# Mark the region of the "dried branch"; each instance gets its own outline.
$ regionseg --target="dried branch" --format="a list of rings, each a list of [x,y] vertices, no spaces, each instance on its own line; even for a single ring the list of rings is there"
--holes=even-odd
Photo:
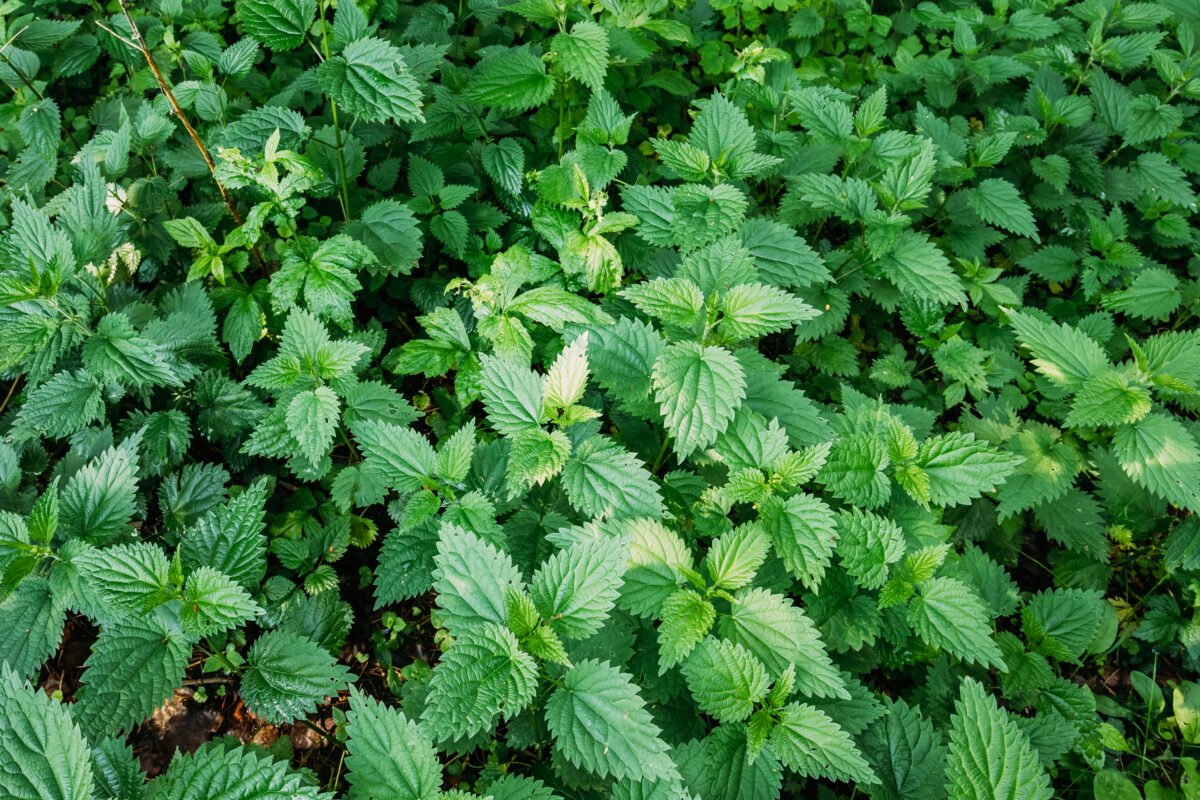
[[[132,42],[110,31],[108,31],[140,51],[168,102],[174,114],[180,121],[204,159],[221,196],[236,223],[240,225],[245,222],[235,207],[227,191],[216,175],[216,166],[213,157],[177,101],[167,80],[159,68],[136,23],[126,0],[117,0],[130,27],[133,37]]]
[[[244,221],[234,205],[226,189],[217,177],[214,159],[206,146],[178,103],[168,82],[160,70],[135,21],[126,0],[117,0],[130,27],[133,37],[132,42],[110,30],[113,35],[140,51],[172,109],[206,162],[213,180],[226,206],[237,225],[243,225]],[[266,274],[266,263],[257,246],[252,246],[251,251],[259,267]]]

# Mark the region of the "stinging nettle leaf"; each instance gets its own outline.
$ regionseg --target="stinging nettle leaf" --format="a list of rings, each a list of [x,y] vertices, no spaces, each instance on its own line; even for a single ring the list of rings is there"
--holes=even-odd
[[[349,113],[366,121],[392,120],[398,123],[423,121],[421,90],[417,82],[408,71],[403,55],[398,48],[379,38],[370,37],[356,40],[346,46],[342,53],[322,63],[316,72],[322,88]]]
[[[990,800],[1001,797],[1026,800],[1050,800],[1053,794],[1049,781],[1027,737],[1008,714],[997,706],[993,697],[975,679],[967,678],[962,682],[952,721],[946,775],[951,796],[965,800]]]
[[[444,524],[439,536],[433,576],[440,616],[443,624],[452,632],[491,622],[504,624],[507,620],[507,598],[509,590],[523,585],[520,572],[507,554],[456,525]]]
[[[908,622],[920,637],[935,647],[941,648],[962,659],[1006,671],[999,648],[992,637],[991,615],[978,596],[962,582],[954,578],[938,577],[927,581],[921,588],[919,595],[911,601],[908,607]]]
[[[590,88],[597,90],[602,88],[608,63],[609,38],[607,29],[590,20],[581,20],[573,25],[569,33],[558,33],[551,42],[551,49],[568,74]]]
[[[335,696],[349,683],[354,681],[354,676],[324,649],[308,638],[283,630],[266,632],[256,640],[247,654],[247,668],[242,677],[239,691],[248,709],[257,716],[277,724],[303,718],[314,712],[327,696]]]
[[[0,663],[0,706],[5,709],[0,718],[0,789],[6,797],[45,800],[74,800],[91,797],[95,784],[88,744],[65,706],[30,686],[5,664]]]
[[[439,793],[441,781],[441,768],[435,749],[416,722],[410,720],[399,710],[387,707],[353,686],[350,691],[350,706],[347,712],[347,780],[351,787],[349,796],[357,800],[433,800]]]
[[[563,469],[563,487],[572,506],[589,516],[636,517],[662,517],[663,505],[659,488],[640,460],[607,438],[596,436],[579,444]]]
[[[745,373],[741,366],[726,349],[685,342],[667,347],[654,365],[653,382],[666,427],[674,439],[674,450],[682,460],[697,449],[712,444],[725,429],[745,395]]]
[[[238,0],[236,7],[240,21],[246,32],[274,50],[283,51],[294,49],[300,45],[317,11],[317,0],[282,0],[278,3],[271,0]]]
[[[530,581],[530,595],[542,616],[563,639],[584,638],[598,631],[604,624],[617,598],[627,558],[627,547],[621,539],[593,539],[564,549],[547,559]]]
[[[547,101],[553,92],[555,83],[553,77],[547,74],[544,63],[527,48],[513,48],[504,52],[489,56],[478,65],[464,95],[468,102],[483,107],[493,107],[502,111],[523,111],[540,105]]]
[[[631,778],[638,780],[649,778],[670,779],[679,775],[669,756],[670,748],[661,739],[657,728],[629,676],[607,662],[586,659],[568,671],[561,684],[546,702],[546,723],[554,737],[556,749],[568,762],[600,777]]]

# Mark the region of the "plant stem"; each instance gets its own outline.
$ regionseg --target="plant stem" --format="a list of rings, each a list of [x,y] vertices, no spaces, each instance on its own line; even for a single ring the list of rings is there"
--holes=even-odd
[[[335,102],[331,97],[330,101],[332,118],[334,127],[340,182],[341,203],[343,208],[343,217],[346,222],[351,221],[351,209],[348,188],[346,165],[344,154],[342,132],[339,124],[336,100]]]
[[[340,183],[340,199],[342,207],[344,220],[349,223],[351,217],[351,213],[342,133],[339,121],[336,101],[330,96],[331,114],[334,128]],[[330,54],[327,24],[325,19],[328,9],[328,3],[322,3],[321,18],[322,42],[323,60],[329,60]]]
[[[663,442],[657,455],[651,470],[652,474],[656,474],[664,462],[667,455],[670,441],[670,436],[664,436]]]
[[[566,123],[565,119],[566,111],[566,87],[565,81],[560,84],[559,91],[559,111],[558,144],[558,158],[561,163],[563,155],[566,133]]]

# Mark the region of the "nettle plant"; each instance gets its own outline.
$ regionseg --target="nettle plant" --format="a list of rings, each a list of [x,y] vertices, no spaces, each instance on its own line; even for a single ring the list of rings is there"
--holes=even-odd
[[[0,796],[25,800],[262,798],[767,800],[771,798],[1192,800],[1198,796],[1200,624],[1200,354],[1196,184],[1200,171],[1200,7],[1190,0],[992,0],[669,3],[665,0],[404,2],[396,0],[10,1],[0,28],[0,656]],[[247,722],[161,764],[150,753],[162,704],[185,710],[212,704]],[[318,738],[307,750],[265,734],[308,727]]]

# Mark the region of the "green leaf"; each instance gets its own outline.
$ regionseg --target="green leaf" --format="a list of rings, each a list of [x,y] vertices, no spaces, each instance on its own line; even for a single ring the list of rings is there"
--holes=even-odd
[[[849,109],[843,102],[831,102],[829,98],[818,93],[801,90],[795,93],[796,113],[802,125],[809,130],[816,141],[832,145],[839,144],[849,138],[852,132],[852,121]]]
[[[745,373],[741,366],[726,349],[718,347],[706,347],[690,342],[683,342],[667,347],[654,365],[653,383],[667,429],[674,438],[674,451],[683,460],[698,448],[710,445],[725,430],[745,395]]]
[[[210,233],[199,220],[189,216],[181,219],[167,220],[163,222],[163,227],[178,244],[185,248],[201,250],[217,250],[217,245]]]
[[[1079,390],[1085,382],[1096,374],[1110,367],[1110,362],[1100,345],[1085,333],[1069,325],[1046,322],[1038,317],[1009,310],[1008,320],[1021,344],[1032,356],[1035,367],[1054,383],[1068,390]]]
[[[278,760],[256,748],[230,745],[221,740],[203,744],[192,754],[176,754],[165,773],[150,784],[149,795],[154,798],[169,798],[173,800],[211,800],[218,797],[224,800],[267,800],[273,798],[292,800],[333,800],[333,794],[321,792],[314,775],[308,771],[299,772],[290,770],[286,761]]]
[[[104,410],[101,385],[85,370],[62,371],[28,394],[16,417],[14,428],[50,438],[64,438],[80,430],[99,419]]]
[[[1180,286],[1176,276],[1164,269],[1141,269],[1125,290],[1115,292],[1104,297],[1102,303],[1106,309],[1117,311],[1138,319],[1165,321],[1179,306],[1181,301]]]
[[[833,495],[850,503],[867,508],[878,507],[887,501],[891,494],[891,484],[884,471],[891,462],[886,449],[880,438],[872,434],[858,434],[845,437],[836,442],[820,474],[819,478]]]
[[[134,755],[133,749],[121,739],[113,738],[104,741],[92,748],[92,770],[96,785],[92,796],[97,800],[123,800],[123,798],[138,798],[142,796],[146,778],[139,759]]]
[[[928,797],[944,797],[946,747],[942,736],[922,714],[919,708],[909,706],[903,699],[892,700],[884,699],[888,711],[861,736],[862,749],[880,781],[876,796],[890,800],[917,800]]]
[[[80,575],[91,583],[99,594],[109,602],[124,610],[145,612],[168,599],[168,577],[170,562],[160,546],[142,542],[118,545],[102,549],[90,549],[71,560]]]
[[[992,636],[991,614],[976,593],[955,578],[938,577],[931,579],[922,585],[918,594],[908,605],[908,621],[918,635],[933,647],[944,650],[964,660],[975,662],[985,667],[995,667],[1002,672],[1006,671],[1000,650]]]
[[[346,232],[364,243],[375,255],[383,272],[390,275],[406,275],[411,272],[422,252],[422,234],[415,217],[407,206],[395,200],[385,198],[364,208],[360,217],[347,225]]]
[[[288,248],[280,268],[271,275],[269,288],[274,308],[281,313],[290,310],[302,298],[308,310],[320,317],[343,321],[352,319],[351,304],[357,291],[362,287],[355,273],[362,265],[374,261],[373,253],[363,244],[348,236],[340,234],[317,245],[307,238],[300,239],[294,247]]]
[[[731,476],[741,470],[757,470],[760,465],[771,465],[773,471],[779,473],[788,472],[787,482],[794,482],[792,468],[804,456],[789,456],[788,451],[789,443],[787,434],[776,419],[767,420],[744,404],[735,414],[734,419],[714,445],[715,452],[730,468]]]
[[[901,162],[888,167],[876,188],[882,201],[893,210],[904,211],[922,208],[926,205],[926,200],[932,188],[932,178],[936,167],[933,143],[926,139],[922,141],[920,148],[914,156]]]
[[[485,170],[498,186],[511,195],[518,195],[524,182],[525,152],[515,138],[506,138],[484,145],[482,161]]]
[[[432,675],[423,721],[432,735],[441,740],[469,737],[494,728],[498,715],[507,719],[516,715],[532,702],[538,686],[537,663],[521,650],[513,633],[500,625],[486,624],[474,628],[454,640],[453,645],[443,653]]]
[[[293,397],[287,408],[286,422],[302,453],[311,464],[317,464],[330,450],[340,415],[340,399],[330,388],[322,386],[315,389],[302,392]]]
[[[424,436],[409,428],[403,428],[386,422],[368,421],[356,425],[354,431],[355,441],[367,459],[365,463],[377,472],[387,485],[401,492],[410,492],[419,490],[437,474],[438,458],[434,448]]]
[[[459,211],[448,210],[433,217],[430,221],[430,231],[438,241],[445,245],[449,252],[460,258],[465,255],[470,229],[469,222]]]
[[[507,554],[456,525],[444,524],[440,532],[433,576],[440,620],[451,633],[464,632],[473,627],[490,622],[507,623],[507,595],[510,590],[523,585],[520,572]]]
[[[1032,649],[1055,660],[1076,663],[1094,639],[1105,610],[1102,592],[1079,589],[1057,589],[1040,592],[1031,597],[1021,611],[1022,628]]]
[[[349,386],[342,387],[345,405],[344,422],[351,430],[355,430],[359,424],[372,420],[404,425],[416,421],[420,415],[396,390],[380,382],[372,381],[360,381]]]
[[[556,633],[564,639],[587,638],[603,626],[617,598],[627,558],[627,549],[620,539],[598,538],[575,544],[556,553],[546,560],[530,581],[530,593],[538,611]]]
[[[621,195],[623,208],[638,217],[639,221],[636,232],[640,238],[651,245],[662,246],[672,245],[675,241],[672,229],[674,222],[674,211],[672,203],[672,193],[668,188],[659,186],[635,185],[622,188]]]
[[[193,649],[180,631],[151,616],[139,618],[131,616],[103,629],[87,660],[72,715],[88,737],[95,740],[126,731],[146,718],[181,686]]]
[[[1168,136],[1178,129],[1183,121],[1183,116],[1179,109],[1151,95],[1141,95],[1133,100],[1128,107],[1128,123],[1123,133],[1124,138],[1128,144],[1134,145],[1141,144]],[[1124,39],[1128,37],[1116,37],[1116,39]]]
[[[771,755],[751,751],[748,746],[745,726],[724,725],[718,727],[704,739],[675,747],[675,752],[680,761],[680,769],[684,774],[690,788],[702,797],[713,800],[774,800],[779,797],[782,780],[782,770],[777,759]]]
[[[744,112],[718,92],[704,102],[691,130],[690,141],[705,150],[713,163],[724,172],[731,172],[726,167],[735,167],[738,161],[754,152],[755,134]]]
[[[286,51],[298,47],[302,42],[306,32],[316,13],[317,0],[283,0],[279,3],[268,0],[238,0],[235,6],[244,31],[275,51]]]
[[[348,113],[365,121],[381,122],[389,119],[398,123],[423,121],[421,90],[415,78],[409,73],[402,53],[397,47],[376,36],[356,40],[347,45],[342,53],[323,62],[317,70],[317,75],[323,90]]]
[[[680,537],[657,521],[637,518],[628,525],[629,556],[620,591],[620,605],[637,616],[658,617],[662,604],[678,587],[683,580],[682,570],[692,568],[692,556]]]
[[[546,73],[544,62],[525,47],[508,49],[491,55],[479,62],[463,96],[469,102],[480,107],[491,107],[507,112],[523,111],[545,103],[554,91],[554,79]]]
[[[878,589],[886,582],[890,567],[904,556],[905,542],[903,531],[894,522],[881,516],[855,508],[839,512],[837,551],[843,567],[863,589]]]
[[[434,748],[416,722],[411,721],[399,710],[387,707],[377,700],[352,687],[350,691],[350,705],[347,714],[347,780],[350,785],[349,797],[353,800],[434,800],[438,795],[441,782],[441,766]]]
[[[607,29],[590,20],[582,20],[575,23],[569,33],[558,33],[551,41],[551,51],[569,75],[595,91],[602,89],[608,62],[609,38]]]
[[[752,218],[740,227],[739,234],[743,245],[753,258],[760,278],[773,285],[785,288],[800,288],[830,281],[831,276],[820,256],[792,229],[778,222],[765,218]]]
[[[88,744],[65,706],[29,685],[5,664],[0,663],[0,707],[5,710],[0,716],[0,795],[17,800],[83,800],[92,797],[94,783]]]
[[[450,437],[439,443],[437,455],[437,473],[442,479],[454,483],[462,482],[470,472],[472,460],[476,450],[476,428],[473,419],[465,424]]]
[[[510,492],[515,493],[525,487],[540,485],[556,476],[564,468],[571,451],[571,442],[562,430],[548,432],[540,428],[521,430],[511,438],[512,444],[509,451],[506,478]]]
[[[578,444],[563,470],[562,484],[571,505],[582,513],[592,516],[608,515],[616,518],[631,517],[662,517],[663,505],[658,486],[641,461],[611,440],[597,435]]]
[[[593,325],[610,325],[613,321],[610,316],[582,297],[554,286],[541,286],[526,291],[514,298],[508,305],[508,312],[521,314],[538,323],[546,326],[557,332],[562,332],[566,325],[573,323]],[[628,321],[623,317],[622,322]]]
[[[1075,476],[1084,466],[1083,457],[1069,441],[1062,439],[1062,431],[1051,426],[1031,423],[1009,443],[1009,447],[1024,459],[997,493],[1002,518],[1062,496],[1070,489]]]
[[[962,683],[952,722],[946,775],[951,796],[964,800],[1051,800],[1053,793],[1049,781],[1029,740],[1010,716],[996,705],[994,698],[975,679],[965,678]]]
[[[252,350],[255,343],[262,337],[264,325],[264,315],[263,308],[253,288],[239,284],[232,284],[224,289],[233,299],[226,313],[225,321],[222,327],[222,339],[229,347],[231,353],[239,364],[243,362]]]
[[[769,544],[760,527],[752,524],[740,526],[714,540],[704,561],[714,586],[731,591],[745,587],[752,582],[767,556]]]
[[[578,402],[582,397],[587,384],[589,371],[587,354],[588,334],[584,333],[561,351],[547,373],[544,386],[545,403],[554,408],[567,408]]]
[[[728,341],[737,341],[754,338],[787,329],[801,322],[815,318],[819,312],[792,294],[775,287],[761,284],[745,283],[731,288],[721,297],[720,306],[723,317],[720,324],[720,332]]]
[[[531,370],[512,359],[485,355],[480,358],[483,401],[488,419],[494,429],[505,435],[513,435],[523,430],[536,429],[546,422],[543,400],[543,379]]]
[[[659,675],[663,674],[688,656],[699,642],[706,637],[715,619],[715,609],[711,601],[689,588],[676,591],[664,601],[661,610],[661,623],[658,629],[659,653]]]
[[[220,71],[235,80],[245,77],[253,67],[261,51],[261,43],[252,37],[246,37],[232,43],[223,50],[217,62],[217,66]]]
[[[188,576],[183,592],[180,609],[180,624],[185,633],[196,637],[211,636],[237,626],[255,617],[261,610],[242,587],[224,574],[209,567],[201,567]]]
[[[653,367],[665,345],[663,337],[646,322],[621,316],[614,325],[597,327],[589,331],[589,364],[597,382],[609,390],[619,390],[621,399],[632,402],[645,398],[651,390],[651,376]]]
[[[1176,506],[1200,513],[1200,448],[1183,424],[1174,417],[1164,413],[1151,413],[1136,423],[1119,427],[1113,438],[1113,452],[1125,473],[1135,482]]]
[[[731,642],[742,645],[760,660],[773,675],[777,676],[793,665],[796,670],[796,689],[811,697],[832,697],[849,698],[840,675],[827,654],[818,631],[810,619],[786,597],[761,588],[749,588],[736,595],[728,616],[723,617],[719,624],[720,635]]]
[[[1133,781],[1123,773],[1112,769],[1105,769],[1096,773],[1093,780],[1093,792],[1096,800],[1142,800],[1142,794]]]
[[[788,569],[808,589],[816,591],[830,563],[837,537],[833,513],[827,504],[813,496],[801,492],[783,501],[772,499],[761,505],[759,519],[780,558]]]
[[[941,250],[924,234],[906,230],[897,239],[887,254],[879,260],[880,273],[904,293],[913,297],[941,304],[965,304],[967,299],[962,282]]]
[[[1007,179],[991,178],[982,181],[968,192],[968,199],[972,207],[983,221],[1019,235],[1030,238],[1036,242],[1040,242],[1036,224],[1031,210],[1016,188]]]
[[[248,709],[258,717],[276,724],[292,722],[313,713],[326,697],[334,696],[355,678],[347,668],[335,661],[332,655],[310,639],[284,630],[266,632],[254,642],[247,655],[247,667],[242,676],[239,692]]]
[[[768,419],[776,418],[786,431],[792,447],[799,448],[823,444],[832,440],[834,434],[819,407],[790,381],[780,379],[776,365],[754,350],[740,349],[734,354],[745,370],[747,383],[745,406]]]
[[[709,155],[701,149],[689,143],[666,139],[653,139],[652,144],[662,163],[681,179],[696,182],[704,181],[708,174],[711,162]]]
[[[738,227],[744,218],[748,205],[747,196],[731,184],[721,184],[711,187],[694,184],[685,184],[674,189],[671,193],[672,218],[671,223],[671,242],[687,249],[691,249],[708,244]]]
[[[822,711],[803,703],[790,703],[781,710],[777,722],[770,735],[770,744],[778,758],[790,768],[805,777],[821,777],[860,784],[875,784],[878,779],[847,733]]]
[[[1012,453],[998,451],[975,439],[973,434],[955,432],[929,438],[920,444],[915,460],[928,481],[928,502],[938,506],[947,507],[966,504],[975,498],[992,491],[1006,480],[1020,462]]]
[[[745,720],[766,696],[770,683],[770,678],[762,664],[750,651],[738,644],[709,636],[699,643],[684,662],[681,671],[687,681],[689,690],[700,709],[722,723],[728,724]]]
[[[111,541],[127,530],[134,512],[137,487],[135,456],[132,451],[123,446],[103,452],[99,458],[81,469],[70,479],[63,491],[61,503],[61,525],[65,536],[82,538],[94,544],[102,544]]]
[[[669,757],[670,748],[659,738],[659,732],[629,676],[607,662],[586,659],[570,669],[546,702],[545,718],[557,751],[571,764],[600,777],[629,778],[640,780],[648,778],[677,779],[679,773]]]
[[[26,578],[18,585],[15,591],[0,604],[0,661],[16,672],[20,680],[30,679],[37,675],[44,662],[58,650],[66,617],[65,603],[54,592],[47,578],[35,575]]]
[[[1066,422],[1069,427],[1104,427],[1137,422],[1150,412],[1152,404],[1149,390],[1134,376],[1123,370],[1105,369],[1092,376],[1079,389],[1073,401]]]
[[[264,506],[267,495],[267,481],[263,479],[253,484],[235,498],[203,518],[192,528],[186,532],[180,542],[178,552],[185,568],[188,572],[207,566],[219,571],[247,589],[258,590],[267,567],[266,553],[267,543],[264,534]]]
[[[644,313],[668,326],[690,329],[703,319],[704,309],[704,297],[699,287],[689,279],[676,278],[660,278],[640,283],[622,290],[621,295]]]
[[[1200,684],[1190,681],[1183,681],[1174,688],[1172,695],[1172,707],[1174,711],[1175,721],[1180,731],[1182,739],[1189,744],[1195,744],[1200,741]]]

